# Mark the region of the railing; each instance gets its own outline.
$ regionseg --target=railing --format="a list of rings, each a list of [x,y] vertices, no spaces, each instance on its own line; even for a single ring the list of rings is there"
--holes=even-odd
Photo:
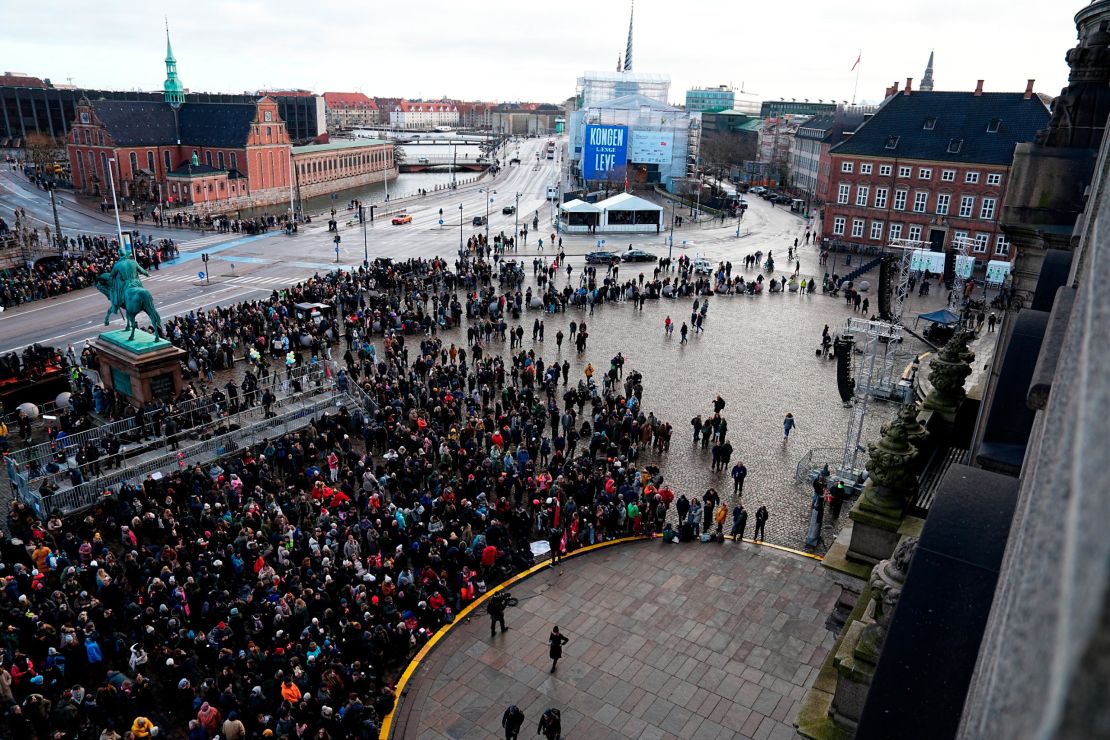
[[[78,448],[89,442],[99,443],[101,439],[130,432],[135,426],[133,416],[69,435],[63,441],[62,446],[66,449],[72,448],[75,454]],[[51,441],[14,451],[9,455],[17,464],[24,466],[34,461],[43,464],[47,461],[52,461],[57,448],[55,442]],[[176,420],[188,414],[211,412],[215,411],[217,405],[212,403],[204,403],[203,399],[191,399],[172,405],[169,417]],[[307,366],[294,369],[291,378],[303,382],[315,382],[323,378],[323,369]],[[284,371],[277,371],[272,375],[274,387],[278,384],[279,378],[284,382]],[[272,385],[268,382],[264,383],[260,381],[257,393]],[[182,425],[178,425],[182,432],[187,431]]]
[[[87,482],[61,492],[40,498],[41,503],[35,507],[42,517],[56,510],[65,515],[95,504],[105,490],[130,482],[140,482],[150,475],[181,469],[219,458],[240,448],[258,441],[278,437],[302,427],[328,409],[343,406],[343,400],[352,401],[342,394],[328,393],[327,397],[318,399],[310,404],[294,409],[280,417],[261,420],[251,426],[237,429],[184,448]],[[32,498],[38,496],[37,492],[30,491]]]
[[[177,432],[178,436],[185,436],[192,432],[209,428],[234,425],[241,428],[250,424],[259,417],[264,417],[265,409],[260,402],[236,413],[225,416],[214,415],[211,422],[181,429]],[[28,485],[31,490],[37,490],[43,480],[77,469],[82,473],[82,480],[100,476],[91,475],[101,464],[101,460],[79,466],[70,463],[67,455],[66,466],[53,472],[46,472],[29,480]],[[286,408],[305,401],[330,389],[330,383],[326,386],[309,388],[297,393],[287,395],[275,400],[270,410]],[[323,381],[323,370],[317,370],[310,374],[306,374],[307,382],[314,384]],[[157,440],[156,447],[163,447],[166,443],[165,438]],[[205,410],[216,407],[210,404],[200,407]]]
[[[808,451],[799,461],[796,467],[795,478],[795,483],[807,483],[813,480],[826,464],[834,474],[841,464],[843,456],[843,448],[815,448]]]

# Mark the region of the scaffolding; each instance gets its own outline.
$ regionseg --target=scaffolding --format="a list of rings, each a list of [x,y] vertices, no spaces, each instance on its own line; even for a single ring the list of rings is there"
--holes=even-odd
[[[949,294],[948,301],[948,307],[962,310],[966,302],[964,295],[965,285],[967,279],[964,275],[965,270],[970,275],[971,270],[966,268],[966,263],[969,257],[972,241],[965,237],[955,238],[953,243],[955,258],[952,288]]]

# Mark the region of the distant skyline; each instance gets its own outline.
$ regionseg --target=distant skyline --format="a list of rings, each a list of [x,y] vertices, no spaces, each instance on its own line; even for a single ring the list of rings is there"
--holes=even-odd
[[[184,4],[105,1],[94,6],[51,0],[9,6],[0,34],[0,68],[88,88],[159,90],[164,79],[164,15],[168,15],[179,76],[190,91],[225,92],[302,88],[314,91],[361,91],[371,96],[506,101],[561,102],[575,93],[575,80],[587,70],[614,71],[628,39],[628,0],[568,0],[556,6],[493,0],[480,4],[428,0],[418,5],[375,2],[356,12],[339,0],[317,0],[309,5],[282,0],[197,0]],[[678,6],[662,0],[639,0],[635,6],[634,71],[670,75],[672,102],[683,103],[686,88],[730,84],[763,99],[851,100],[857,77],[851,65],[861,56],[857,102],[877,102],[891,83],[911,76],[918,85],[931,50],[935,52],[935,90],[972,90],[981,78],[987,91],[1021,91],[1032,77],[1037,91],[1055,96],[1066,83],[1068,70],[1063,56],[1077,38],[1072,16],[1087,3],[1081,1],[1053,5],[1031,0],[907,0],[894,4],[880,0],[861,0],[847,5],[797,0],[786,9],[774,3],[746,4],[702,0]]]

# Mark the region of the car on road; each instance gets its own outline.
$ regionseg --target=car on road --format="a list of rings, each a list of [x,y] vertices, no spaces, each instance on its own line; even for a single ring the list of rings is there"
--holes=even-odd
[[[486,224],[486,217],[482,215],[475,215],[472,220],[472,226],[481,226]]]
[[[616,253],[608,251],[595,251],[586,254],[585,258],[586,264],[606,264],[613,265],[621,262],[621,257]]]
[[[748,193],[749,192],[756,195],[761,195],[766,192],[767,192],[767,188],[761,186],[757,186],[749,189]]]
[[[714,270],[714,266],[712,262],[703,257],[698,257],[692,263],[692,268],[695,273],[702,274],[711,274]]]
[[[395,216],[392,220],[392,225],[400,225],[407,224],[412,222],[413,218],[411,214],[406,214],[402,213]]]
[[[790,205],[793,200],[791,196],[784,194],[779,194],[774,197],[773,200],[774,203],[784,205]]]
[[[503,207],[502,212],[505,215],[514,215],[516,212],[516,207],[512,205]]]
[[[520,165],[521,161],[519,157],[512,157],[509,162],[510,166],[515,165]]]
[[[656,262],[659,257],[644,250],[636,249],[632,249],[622,253],[621,257],[622,261],[629,262]]]

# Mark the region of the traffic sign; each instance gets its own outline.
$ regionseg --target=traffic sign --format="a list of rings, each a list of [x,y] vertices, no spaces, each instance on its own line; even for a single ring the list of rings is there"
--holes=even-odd
[[[205,280],[205,272],[203,271],[199,271],[198,274],[198,278],[203,280],[204,278]]]
[[[444,225],[444,223],[445,223],[443,219],[439,219],[438,223],[439,223],[440,226]]]

